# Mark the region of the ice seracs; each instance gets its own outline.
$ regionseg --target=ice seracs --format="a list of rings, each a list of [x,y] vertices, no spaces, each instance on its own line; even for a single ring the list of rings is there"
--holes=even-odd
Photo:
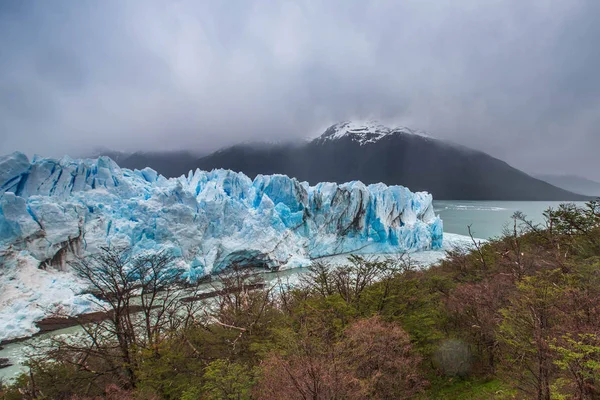
[[[31,332],[32,314],[38,319],[59,307],[73,313],[89,309],[89,301],[79,295],[83,287],[75,281],[69,286],[67,261],[71,258],[93,253],[103,246],[130,246],[134,252],[168,249],[178,256],[178,267],[185,270],[191,280],[237,263],[268,268],[287,268],[308,265],[312,258],[338,254],[407,252],[440,248],[442,244],[442,221],[434,214],[431,195],[423,192],[413,193],[405,187],[380,184],[365,185],[360,182],[324,183],[312,186],[283,175],[258,176],[253,180],[242,174],[227,170],[195,171],[179,178],[167,179],[148,168],[134,171],[121,168],[108,157],[84,160],[35,158],[30,162],[21,152],[0,158],[0,310],[0,319],[9,313],[21,315],[8,332],[0,330],[0,341],[20,330]],[[48,281],[63,292],[58,303],[36,293],[31,287],[42,288]],[[40,279],[25,279],[39,270]]]
[[[419,130],[415,130],[405,127],[399,127],[391,128],[374,121],[359,122],[355,121],[347,121],[335,124],[328,128],[317,140],[319,142],[324,142],[336,140],[343,138],[347,138],[362,145],[370,143],[374,143],[385,137],[404,134],[415,135],[430,138],[428,134]]]

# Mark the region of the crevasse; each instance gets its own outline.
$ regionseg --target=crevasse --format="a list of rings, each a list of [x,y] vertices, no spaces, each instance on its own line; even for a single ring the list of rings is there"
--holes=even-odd
[[[84,160],[35,158],[30,162],[23,153],[16,153],[0,158],[0,261],[25,251],[43,266],[61,266],[67,254],[95,252],[104,245],[130,246],[136,251],[169,248],[176,253],[192,278],[227,267],[234,262],[273,268],[281,268],[306,265],[312,258],[343,253],[380,253],[405,252],[440,248],[442,244],[442,221],[434,215],[431,195],[423,192],[413,193],[404,187],[379,184],[366,185],[356,181],[342,184],[322,183],[312,186],[283,175],[259,176],[252,180],[243,174],[227,170],[195,171],[176,179],[166,179],[149,168],[139,171],[119,168],[115,162],[105,157]]]

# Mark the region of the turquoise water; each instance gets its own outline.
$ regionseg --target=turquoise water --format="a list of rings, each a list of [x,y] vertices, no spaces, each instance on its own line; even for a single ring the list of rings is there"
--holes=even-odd
[[[442,218],[444,225],[444,232],[455,233],[464,235],[468,234],[467,226],[471,223],[473,236],[486,239],[501,236],[504,227],[512,223],[511,215],[520,210],[531,220],[537,223],[543,223],[543,212],[550,207],[557,208],[562,202],[534,201],[434,201],[435,212]],[[579,202],[575,204],[582,205],[586,203]]]

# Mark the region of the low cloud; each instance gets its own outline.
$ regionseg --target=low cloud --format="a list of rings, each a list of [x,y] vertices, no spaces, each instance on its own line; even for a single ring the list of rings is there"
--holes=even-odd
[[[131,151],[138,150],[193,149],[204,152],[241,141],[292,140],[316,136],[329,124],[346,119],[377,119],[391,125],[405,125],[425,130],[434,136],[478,148],[531,172],[574,173],[600,179],[600,75],[600,52],[597,44],[600,39],[600,1],[527,0],[405,1],[348,2],[344,0],[283,2],[243,1],[222,2],[182,0],[176,1],[8,1],[0,7],[0,153],[18,150],[46,155],[83,154],[101,147]]]

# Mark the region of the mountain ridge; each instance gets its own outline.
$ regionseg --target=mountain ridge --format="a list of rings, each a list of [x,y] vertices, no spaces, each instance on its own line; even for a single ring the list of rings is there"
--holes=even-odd
[[[356,180],[371,183],[381,182],[406,186],[415,191],[429,191],[436,199],[455,200],[588,200],[586,196],[575,194],[534,178],[502,161],[483,152],[458,144],[447,142],[427,134],[413,134],[419,131],[402,128],[389,128],[379,125],[361,126],[355,122],[350,129],[346,122],[332,125],[319,137],[307,143],[273,147],[269,146],[259,147],[233,146],[199,159],[196,166],[202,169],[225,168],[243,172],[248,175],[282,173],[312,183],[324,181],[342,182]],[[381,127],[385,128],[385,134],[381,134]]]
[[[166,177],[177,177],[188,172],[190,168],[198,159],[203,157],[203,154],[185,150],[160,152],[160,151],[145,152],[141,151],[135,152],[123,152],[119,151],[103,150],[95,153],[90,158],[96,158],[102,156],[106,156],[112,159],[122,168],[143,170],[146,167],[150,167]]]
[[[169,177],[180,176],[198,168],[205,170],[223,168],[244,173],[252,178],[260,174],[284,174],[312,184],[326,181],[338,183],[359,180],[367,184],[381,182],[391,185],[403,185],[414,191],[429,191],[436,199],[453,200],[546,200],[569,201],[587,200],[591,197],[574,193],[533,177],[501,160],[481,151],[459,144],[442,140],[422,131],[404,127],[391,128],[373,121],[361,122],[345,121],[330,126],[318,137],[308,141],[269,143],[243,143],[221,149],[199,158],[173,156],[171,165],[168,157],[145,157],[146,165]],[[124,167],[132,168],[127,162]]]

